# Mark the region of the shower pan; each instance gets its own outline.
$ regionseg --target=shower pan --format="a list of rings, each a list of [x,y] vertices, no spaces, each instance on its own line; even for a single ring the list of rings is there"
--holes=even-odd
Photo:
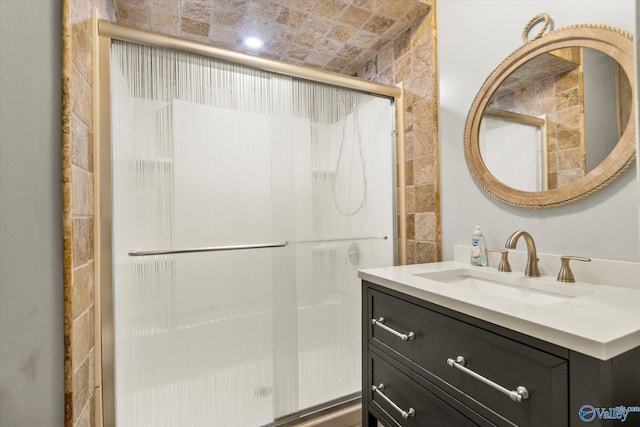
[[[100,69],[109,71],[99,77],[99,219],[102,375],[101,384],[104,425],[119,426],[196,426],[247,427],[284,424],[331,405],[359,399],[360,391],[360,288],[356,270],[396,263],[395,103],[398,89],[256,58],[101,22]]]

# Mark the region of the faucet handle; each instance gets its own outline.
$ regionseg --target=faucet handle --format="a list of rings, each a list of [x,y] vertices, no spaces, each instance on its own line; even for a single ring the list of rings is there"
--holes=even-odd
[[[511,267],[508,258],[508,250],[504,249],[493,249],[491,248],[486,250],[489,252],[497,252],[501,253],[501,260],[498,266],[498,271],[503,272],[512,272]]]
[[[575,283],[575,279],[573,273],[570,268],[569,261],[574,260],[586,262],[590,262],[592,260],[589,258],[574,256],[561,256],[561,268],[557,277],[557,281],[569,283]]]

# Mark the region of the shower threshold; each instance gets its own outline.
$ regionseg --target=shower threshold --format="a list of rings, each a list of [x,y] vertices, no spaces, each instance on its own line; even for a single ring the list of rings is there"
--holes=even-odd
[[[310,408],[305,409],[289,415],[278,418],[274,422],[267,424],[261,427],[291,427],[295,426],[302,427],[322,427],[326,426],[341,427],[349,427],[360,423],[361,419],[361,393],[357,392]]]

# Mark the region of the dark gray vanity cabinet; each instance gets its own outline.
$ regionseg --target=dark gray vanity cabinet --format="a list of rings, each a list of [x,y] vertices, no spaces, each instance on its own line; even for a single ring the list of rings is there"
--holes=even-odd
[[[601,361],[569,350],[371,283],[363,281],[363,427],[375,427],[378,420],[385,426],[515,426],[547,427],[619,425],[619,421],[593,419],[587,423],[579,417],[580,408],[624,406],[640,406],[640,347],[610,361]],[[640,425],[640,413],[630,413],[625,425]]]

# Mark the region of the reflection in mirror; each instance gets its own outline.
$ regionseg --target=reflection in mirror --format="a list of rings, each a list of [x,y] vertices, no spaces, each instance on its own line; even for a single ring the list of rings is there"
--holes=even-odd
[[[543,191],[548,189],[547,171],[546,134],[546,120],[521,114],[486,108],[480,127],[479,145],[484,163],[493,176],[507,186],[525,191]]]
[[[600,164],[615,147],[627,125],[632,107],[631,86],[625,73],[615,60],[599,50],[584,47],[568,47],[539,54],[519,67],[504,80],[492,95],[482,116],[479,133],[480,153],[487,169],[497,180],[510,187],[523,191],[538,192],[565,186],[581,178]]]

